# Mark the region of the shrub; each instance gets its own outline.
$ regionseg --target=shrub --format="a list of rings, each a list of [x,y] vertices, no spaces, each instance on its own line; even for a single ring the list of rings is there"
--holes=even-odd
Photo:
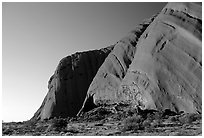
[[[61,131],[63,129],[67,127],[67,120],[65,119],[60,118],[58,119],[54,118],[52,121],[52,128],[53,128],[57,131]]]
[[[163,116],[162,112],[158,112],[154,114],[154,119],[157,120],[162,120]]]
[[[103,119],[107,117],[107,116],[112,114],[112,113],[111,109],[107,108],[102,106],[102,107],[95,108],[83,114],[83,116],[81,116],[81,119],[88,121],[98,121]]]
[[[126,119],[125,118],[123,130],[126,131],[131,130],[135,130],[133,131],[144,129],[143,124],[144,119],[139,115],[136,116],[135,114],[133,117],[130,117]]]
[[[148,119],[147,119],[143,121],[142,126],[145,128],[143,129],[149,130],[151,126],[151,123],[152,121]]]
[[[67,126],[67,132],[75,133],[79,133],[80,132],[78,128],[71,126]]]
[[[155,117],[155,114],[147,114],[146,118],[151,121],[153,121]]]
[[[12,135],[13,131],[13,130],[8,128],[4,129],[3,127],[3,131],[2,135]]]
[[[136,108],[129,107],[128,111],[127,109],[127,114],[130,116],[135,115],[133,114],[137,114],[137,112],[138,112]]]
[[[168,119],[172,122],[174,122],[178,121],[178,117],[174,116],[172,117],[171,117]]]
[[[187,114],[179,118],[179,122],[182,124],[187,124],[185,123],[190,124],[195,121],[199,119],[201,119],[201,115],[193,113],[189,114]]]
[[[151,124],[152,127],[159,127],[160,126],[162,121],[160,120],[153,120],[153,122]]]

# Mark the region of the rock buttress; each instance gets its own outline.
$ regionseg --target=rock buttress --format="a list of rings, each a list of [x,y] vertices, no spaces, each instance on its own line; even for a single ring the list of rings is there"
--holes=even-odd
[[[48,119],[54,117],[62,117],[75,116],[81,108],[87,93],[87,91],[91,82],[99,68],[113,48],[115,46],[109,46],[111,47],[103,48],[103,49],[84,52],[79,52],[72,55],[66,57],[61,60],[54,74],[50,79],[48,83],[48,88],[49,90],[41,106],[35,114],[33,118],[32,119],[42,120],[44,119]]]
[[[135,53],[136,49],[136,45],[140,37],[145,30],[154,19],[157,15],[153,16],[149,19],[144,21],[140,24],[132,31],[125,37],[116,43],[114,48],[112,51],[105,60],[101,67],[99,69],[90,86],[88,90],[87,95],[82,108],[78,114],[78,115],[83,112],[85,112],[91,109],[92,109],[93,105],[98,106],[104,104],[113,104],[118,103],[117,92],[120,85],[122,81],[125,76],[130,64],[134,58]],[[90,104],[91,102],[92,100],[92,104]]]

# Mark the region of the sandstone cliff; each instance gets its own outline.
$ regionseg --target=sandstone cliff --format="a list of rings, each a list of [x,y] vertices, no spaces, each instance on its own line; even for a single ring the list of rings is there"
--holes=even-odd
[[[85,112],[97,106],[104,104],[111,104],[126,103],[134,106],[138,106],[143,109],[152,109],[161,110],[170,109],[177,112],[181,111],[202,113],[202,46],[202,6],[195,3],[168,3],[159,14],[145,21],[139,25],[125,37],[112,46],[99,50],[76,53],[61,60],[54,74],[50,79],[48,87],[49,91],[44,100],[41,106],[35,114],[33,119],[45,119],[45,118],[74,116],[78,113]]]
[[[161,12],[140,36],[138,43],[136,38],[133,44],[120,42],[116,45],[99,70],[89,88],[87,96],[83,106],[80,112],[87,110],[86,100],[92,98],[95,105],[119,103],[125,103],[130,104],[133,106],[138,106],[144,109],[152,109],[161,110],[170,109],[177,112],[181,111],[190,112],[201,112],[202,102],[202,56],[202,29],[201,6],[194,3],[170,3],[165,6]],[[127,49],[128,46],[134,50]]]
[[[33,118],[31,119],[43,119],[55,117],[60,117],[75,116],[81,108],[87,93],[88,88],[98,69],[104,61],[108,54],[110,53],[114,46],[109,46],[109,47],[98,50],[89,51],[85,52],[79,52],[67,57],[63,58],[60,62],[55,72],[51,77],[48,83],[48,88],[49,90],[41,106],[35,114]]]
[[[88,90],[86,98],[83,106],[79,114],[83,111],[84,112],[90,110],[90,102],[88,101],[93,101],[94,105],[109,104],[113,104],[119,102],[117,101],[118,97],[116,95],[119,87],[122,81],[125,76],[128,69],[134,58],[135,53],[136,49],[136,45],[140,37],[148,26],[153,21],[156,16],[153,16],[153,17],[149,19],[144,21],[140,24],[132,31],[125,37],[116,43],[114,48],[110,54],[108,56],[102,65],[99,69],[90,86]]]
[[[195,112],[202,113],[202,31],[201,6],[191,3],[169,3],[146,30],[137,45],[137,50],[131,65],[127,73],[120,86],[118,93],[118,98],[122,97],[121,101],[130,101],[132,104],[141,106],[143,108],[157,109],[158,110],[170,109],[174,111]]]

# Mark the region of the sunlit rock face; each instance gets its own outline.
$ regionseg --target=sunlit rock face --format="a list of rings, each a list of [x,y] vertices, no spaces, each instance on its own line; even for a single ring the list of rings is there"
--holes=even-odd
[[[89,101],[93,101],[94,105],[111,104],[117,103],[118,101],[117,93],[118,89],[126,74],[128,69],[134,58],[135,52],[137,48],[137,43],[140,37],[148,26],[154,20],[155,16],[153,16],[153,17],[149,19],[144,21],[140,24],[132,31],[125,37],[116,43],[114,48],[110,54],[108,56],[102,65],[99,69],[90,86],[88,90],[87,95],[82,108],[79,113],[81,112],[85,112],[91,109],[89,106],[91,105]]]
[[[54,74],[50,79],[48,86],[49,90],[41,106],[35,114],[33,119],[43,119],[55,117],[62,117],[73,116],[90,110],[98,106],[105,104],[113,104],[124,103],[132,105],[134,107],[138,106],[143,109],[152,109],[161,110],[170,109],[177,112],[182,111],[192,113],[202,113],[202,24],[202,5],[198,3],[168,3],[159,14],[141,23],[125,37],[112,46],[99,50],[90,51],[77,53],[62,59],[59,64]]]
[[[113,50],[109,55],[99,70],[89,88],[87,99],[92,98],[95,105],[119,103],[126,103],[131,104],[134,106],[139,106],[144,109],[154,109],[161,110],[170,109],[177,112],[181,111],[190,112],[201,112],[202,102],[202,30],[201,5],[193,3],[168,3],[150,25],[145,30],[139,38],[135,39],[134,44],[120,42],[116,44]],[[86,99],[83,106],[80,112],[90,108],[86,108]],[[125,48],[129,46],[131,48]]]
[[[201,6],[193,3],[169,3],[162,11],[146,30],[141,37],[141,38],[137,45],[137,50],[129,69],[121,84],[118,92],[118,96],[122,101],[129,102],[134,105],[138,105],[143,108],[157,109],[161,110],[170,109],[174,111],[197,112],[201,112],[202,106],[202,29]]]

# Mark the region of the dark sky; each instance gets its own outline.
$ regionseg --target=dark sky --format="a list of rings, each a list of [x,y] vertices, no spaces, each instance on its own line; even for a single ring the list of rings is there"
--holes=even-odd
[[[39,108],[48,90],[47,85],[50,76],[53,74],[60,59],[75,52],[94,49],[99,49],[114,44],[123,37],[139,23],[143,20],[148,18],[157,13],[167,4],[165,3],[137,3],[139,2],[131,3],[30,3],[7,3],[3,2],[2,7],[3,11],[2,16],[2,46],[2,74],[3,90],[2,94],[3,102],[3,121],[18,121],[30,119],[38,108]]]

